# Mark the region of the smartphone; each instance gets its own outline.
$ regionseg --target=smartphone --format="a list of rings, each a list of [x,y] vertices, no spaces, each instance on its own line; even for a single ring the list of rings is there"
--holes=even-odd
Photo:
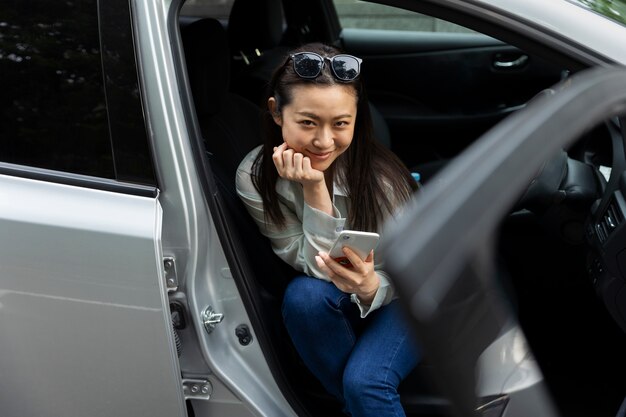
[[[342,251],[343,246],[347,246],[355,252],[364,260],[369,255],[370,251],[375,249],[378,243],[380,237],[378,233],[349,230],[342,230],[329,253],[329,254],[333,259],[345,267],[349,268],[354,267]]]

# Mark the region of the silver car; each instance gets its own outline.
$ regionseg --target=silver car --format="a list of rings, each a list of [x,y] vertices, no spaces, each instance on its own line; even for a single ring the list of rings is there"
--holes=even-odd
[[[293,272],[279,261],[246,213],[234,192],[234,167],[258,141],[259,106],[268,72],[292,45],[315,40],[336,44],[365,60],[363,72],[379,139],[394,150],[423,183],[398,226],[388,226],[380,247],[389,254],[391,275],[424,346],[426,359],[399,387],[407,416],[620,416],[625,413],[626,281],[625,121],[626,105],[626,3],[622,0],[401,0],[372,2],[351,0],[81,0],[61,2],[0,0],[0,389],[1,417],[148,416],[341,416],[340,408],[302,364],[282,327],[280,297]]]

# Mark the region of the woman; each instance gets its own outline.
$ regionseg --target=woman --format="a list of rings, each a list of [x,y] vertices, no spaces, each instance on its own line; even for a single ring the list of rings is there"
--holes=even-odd
[[[265,142],[247,155],[239,166],[236,179],[238,193],[263,234],[270,239],[274,252],[286,262],[304,274],[289,283],[284,296],[282,310],[285,326],[304,363],[329,391],[341,401],[347,414],[354,416],[404,416],[397,389],[399,383],[417,365],[418,353],[408,326],[404,321],[392,287],[379,259],[371,251],[364,261],[346,246],[343,252],[353,265],[349,269],[328,257],[328,251],[343,229],[379,232],[383,222],[392,217],[409,198],[417,185],[400,160],[391,152],[374,140],[372,122],[360,75],[361,59],[340,53],[336,48],[314,42],[292,52],[281,66],[276,69],[270,82],[265,117]]]

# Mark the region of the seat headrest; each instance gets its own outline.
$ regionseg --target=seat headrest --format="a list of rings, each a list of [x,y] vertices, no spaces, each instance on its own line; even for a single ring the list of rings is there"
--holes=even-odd
[[[228,35],[231,51],[237,54],[243,53],[247,55],[252,55],[257,48],[261,53],[265,50],[273,48],[280,44],[283,34],[283,13],[281,0],[235,0],[231,9],[228,24]]]
[[[230,51],[227,38],[226,30],[218,20],[210,18],[204,18],[195,21],[181,28],[181,32],[185,53],[188,75],[198,117],[217,113],[229,90],[230,76]]]

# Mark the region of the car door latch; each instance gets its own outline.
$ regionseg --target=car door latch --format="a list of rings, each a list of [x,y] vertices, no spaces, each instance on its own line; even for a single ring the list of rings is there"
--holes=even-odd
[[[205,309],[202,314],[203,324],[204,322],[205,329],[209,334],[215,329],[216,325],[222,321],[224,316],[222,313],[217,313],[213,310],[212,306],[208,305]]]

